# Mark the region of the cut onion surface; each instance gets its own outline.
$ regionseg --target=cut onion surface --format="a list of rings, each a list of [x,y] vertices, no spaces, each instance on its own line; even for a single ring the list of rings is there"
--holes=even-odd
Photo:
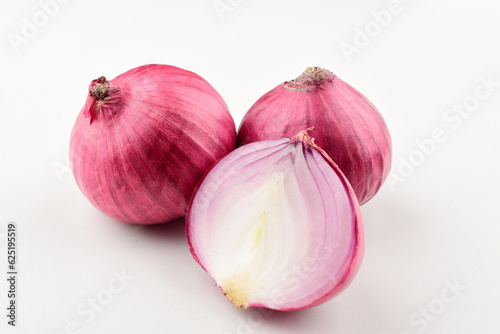
[[[186,230],[193,257],[215,280],[223,293],[238,307],[263,307],[285,311],[307,308],[325,302],[345,289],[352,280],[360,265],[363,254],[363,233],[358,201],[346,178],[321,148],[317,147],[305,130],[291,139],[287,138],[257,142],[240,147],[222,159],[205,176],[192,199],[188,213]]]

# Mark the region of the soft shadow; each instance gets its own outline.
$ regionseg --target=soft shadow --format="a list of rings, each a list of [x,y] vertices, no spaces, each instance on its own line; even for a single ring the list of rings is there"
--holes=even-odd
[[[420,228],[421,222],[424,218],[426,209],[411,204],[415,202],[411,199],[401,194],[395,195],[391,196],[384,196],[376,198],[362,206],[361,209],[365,234],[365,238],[372,238],[368,242],[375,244],[384,244],[391,243],[404,236],[410,236]]]
[[[314,307],[309,309],[298,310],[285,312],[283,311],[277,311],[273,310],[272,312],[266,320],[268,326],[275,327],[281,329],[296,329],[302,327],[306,323],[313,320],[314,316]],[[266,314],[265,312],[271,312],[268,310],[259,308],[258,310]]]
[[[127,225],[128,228],[135,233],[137,233],[146,238],[154,242],[163,242],[167,241],[174,244],[179,243],[187,244],[187,240],[185,232],[185,221],[184,217],[167,223],[147,225]]]

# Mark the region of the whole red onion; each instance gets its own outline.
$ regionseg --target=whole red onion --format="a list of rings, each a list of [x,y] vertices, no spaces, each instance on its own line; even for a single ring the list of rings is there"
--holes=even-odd
[[[296,79],[281,84],[260,98],[245,115],[239,128],[237,140],[238,146],[257,141],[293,136],[302,129],[313,127],[310,134],[340,168],[351,184],[361,204],[365,203],[375,195],[389,174],[391,164],[392,146],[390,135],[382,117],[373,104],[358,91],[327,70],[317,67],[309,68]]]
[[[76,181],[81,190],[94,206],[107,215],[125,223],[148,224],[167,222],[184,216],[194,189],[202,176],[215,162],[235,148],[236,134],[234,122],[223,99],[211,85],[195,73],[167,65],[146,65],[127,71],[109,82],[104,76],[91,82],[86,102],[75,122],[70,141],[70,161]]]
[[[364,246],[362,221],[357,198],[344,175],[323,150],[314,144],[314,140],[303,131],[291,139],[285,138],[256,142],[238,148],[220,160],[204,177],[192,199],[186,220],[186,232],[193,257],[214,279],[227,298],[239,307],[263,307],[284,311],[308,308],[325,302],[344,290],[354,278],[362,261]]]

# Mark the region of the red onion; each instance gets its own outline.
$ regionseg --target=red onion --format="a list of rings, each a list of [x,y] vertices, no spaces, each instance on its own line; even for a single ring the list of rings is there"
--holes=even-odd
[[[192,199],[186,220],[186,230],[193,257],[214,279],[226,297],[239,307],[264,307],[284,311],[307,308],[327,301],[347,287],[359,268],[363,254],[363,231],[358,201],[349,183],[339,169],[322,149],[304,132],[291,139],[286,138],[257,142],[240,147],[219,161],[204,178]]]
[[[345,175],[351,184],[361,204],[365,203],[375,195],[389,174],[391,162],[391,139],[384,120],[373,104],[358,91],[327,70],[316,67],[308,68],[299,78],[284,83],[262,96],[250,109],[244,117],[240,126],[237,140],[238,146],[257,141],[292,136],[302,129],[315,127],[309,134],[316,138],[317,145],[324,149]]]
[[[194,189],[202,176],[215,162],[234,149],[236,138],[234,122],[223,99],[212,86],[196,74],[176,67],[165,65],[146,65],[127,71],[109,82],[104,76],[91,82],[86,103],[78,116],[71,135],[70,148],[70,161],[76,181],[81,190],[94,206],[107,215],[125,223],[148,224],[167,222],[184,216]]]

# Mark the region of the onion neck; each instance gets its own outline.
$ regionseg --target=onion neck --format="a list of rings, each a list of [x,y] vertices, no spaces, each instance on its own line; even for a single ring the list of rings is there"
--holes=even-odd
[[[308,128],[299,132],[299,133],[290,139],[294,142],[296,142],[300,141],[309,146],[316,147],[318,146],[314,143],[315,139],[314,138],[309,136],[308,132],[314,130],[314,127],[309,127],[311,128]]]
[[[122,89],[121,89],[103,76],[102,76],[97,79],[93,80],[90,85],[84,114],[86,118],[90,118],[90,125],[99,118],[104,120],[113,118],[123,110],[124,98]]]
[[[103,76],[102,76],[97,79],[92,81],[91,85],[89,89],[89,94],[97,99],[101,100],[101,101],[105,99],[108,95],[109,94],[110,82]]]
[[[288,90],[309,92],[327,83],[331,83],[336,76],[329,70],[318,67],[308,67],[300,76],[293,80],[288,81],[283,84],[284,88]]]

